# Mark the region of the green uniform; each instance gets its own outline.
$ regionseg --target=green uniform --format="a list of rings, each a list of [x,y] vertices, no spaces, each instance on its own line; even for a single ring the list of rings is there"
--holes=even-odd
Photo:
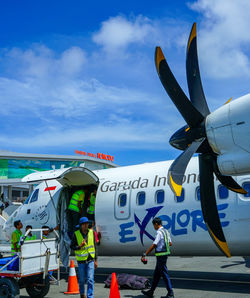
[[[88,210],[88,214],[94,214],[95,212],[95,203],[96,197],[94,193],[91,193],[90,200],[90,205]]]
[[[89,229],[88,234],[88,242],[82,247],[78,250],[75,250],[75,254],[77,261],[85,261],[88,259],[89,255],[94,259],[95,259],[95,255],[94,238],[94,233],[92,229]],[[84,239],[80,230],[77,230],[75,233],[78,245],[79,247]]]
[[[16,252],[14,247],[14,243],[16,243],[17,250],[20,251],[20,247],[19,242],[22,235],[22,232],[17,229],[12,233],[11,242],[11,250],[14,254]]]
[[[79,190],[77,191],[72,195],[69,206],[68,207],[69,210],[74,211],[80,213],[79,207],[78,206],[78,202],[81,202],[81,208],[83,205],[85,196],[85,192],[83,190]]]
[[[27,235],[25,241],[36,240],[37,239],[36,235],[32,235],[32,236]]]

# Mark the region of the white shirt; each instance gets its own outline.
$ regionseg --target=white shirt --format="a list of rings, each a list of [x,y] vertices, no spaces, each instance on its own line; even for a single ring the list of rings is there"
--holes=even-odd
[[[163,232],[160,232],[165,228],[161,227],[157,230],[157,232],[156,237],[153,243],[154,244],[156,245],[156,250],[158,251],[162,251],[162,250],[165,245],[165,240]],[[171,242],[170,234],[169,233],[166,229],[164,230],[166,231],[167,231],[168,241]]]

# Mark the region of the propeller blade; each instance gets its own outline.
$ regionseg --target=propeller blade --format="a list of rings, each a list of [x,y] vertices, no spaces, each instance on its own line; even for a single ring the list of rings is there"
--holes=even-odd
[[[185,171],[190,160],[199,147],[205,139],[206,138],[202,138],[200,139],[192,142],[190,146],[180,155],[179,156],[171,165],[168,172],[168,183],[171,189],[177,197],[181,195],[182,188],[182,184]]]
[[[186,62],[186,66],[187,80],[190,97],[190,99],[194,106],[204,117],[211,113],[210,112],[207,104],[202,85],[200,74],[198,61],[197,46],[197,42],[196,23],[194,23],[192,28],[190,34],[187,46]]]
[[[232,257],[224,235],[220,221],[218,212],[216,202],[214,187],[213,164],[213,157],[209,154],[199,154],[200,180],[200,195],[201,207],[203,215],[204,220],[207,226],[209,234],[217,246],[227,257]]]
[[[155,54],[155,63],[158,74],[161,81],[163,85],[169,96],[185,120],[190,127],[195,127],[199,124],[204,120],[204,116],[197,110],[189,100],[176,80],[168,65],[166,60],[160,47],[156,47]]]
[[[217,158],[218,157],[214,156],[213,161],[213,169],[215,174],[217,178],[221,183],[222,184],[230,190],[236,192],[236,193],[247,194],[247,191],[243,188],[230,176],[225,176],[220,173],[217,163]]]

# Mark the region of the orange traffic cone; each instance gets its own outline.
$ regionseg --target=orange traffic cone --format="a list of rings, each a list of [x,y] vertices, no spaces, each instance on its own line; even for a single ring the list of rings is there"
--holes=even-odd
[[[111,282],[110,293],[109,298],[120,298],[119,290],[118,285],[117,279],[116,277],[116,273],[112,273],[112,278]]]
[[[64,292],[64,294],[79,294],[79,287],[77,278],[75,269],[74,262],[75,261],[71,260],[69,274],[68,284],[68,288],[67,292]]]

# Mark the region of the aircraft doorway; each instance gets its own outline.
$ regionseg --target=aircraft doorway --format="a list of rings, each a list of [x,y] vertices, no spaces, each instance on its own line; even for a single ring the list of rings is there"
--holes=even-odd
[[[36,173],[28,175],[24,178],[24,182],[31,182],[33,183],[41,181],[45,181],[45,183],[50,180],[57,180],[62,186],[60,193],[58,198],[51,196],[51,208],[56,208],[57,226],[59,223],[60,229],[60,245],[61,259],[64,265],[67,264],[70,249],[70,245],[71,241],[70,237],[75,231],[76,227],[72,225],[72,217],[69,216],[68,209],[70,201],[74,192],[81,189],[85,191],[85,196],[81,214],[76,214],[79,216],[87,216],[88,200],[89,196],[92,191],[98,187],[99,181],[98,177],[91,171],[89,169],[81,167],[75,167],[71,168],[66,168],[59,170],[49,171]],[[48,190],[50,188],[47,186]]]

